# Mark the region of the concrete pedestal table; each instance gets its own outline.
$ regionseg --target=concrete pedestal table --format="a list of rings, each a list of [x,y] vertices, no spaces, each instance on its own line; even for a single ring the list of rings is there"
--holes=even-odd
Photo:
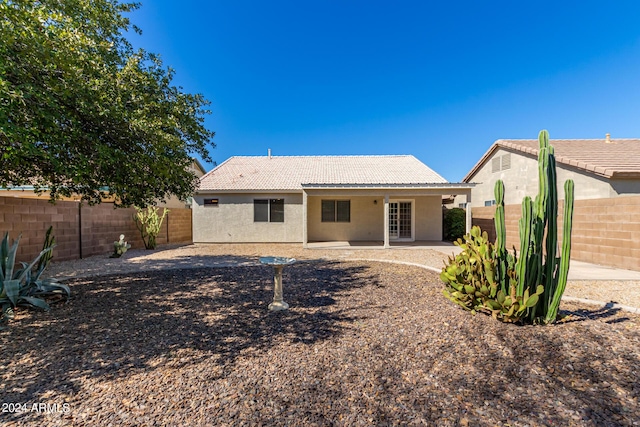
[[[267,265],[272,265],[274,268],[274,295],[273,302],[268,307],[269,310],[274,311],[287,310],[289,306],[283,299],[282,276],[282,271],[284,266],[293,264],[297,261],[293,258],[279,257],[260,257],[260,262]]]

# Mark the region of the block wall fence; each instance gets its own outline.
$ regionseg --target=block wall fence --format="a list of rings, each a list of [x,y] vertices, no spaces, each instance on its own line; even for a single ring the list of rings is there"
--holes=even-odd
[[[636,238],[640,230],[640,197],[636,196],[603,199],[575,200],[574,205],[571,258],[575,260],[613,267],[640,271],[640,239]],[[514,245],[519,250],[519,237],[518,222],[521,216],[521,205],[506,205],[505,210],[505,221],[507,236],[507,247],[511,249]],[[491,207],[478,207],[472,209],[472,224],[478,226],[487,231],[491,240],[495,241],[495,229],[494,222],[495,206]],[[562,241],[562,220],[564,201],[559,201],[558,237]]]
[[[47,229],[52,226],[57,245],[53,253],[53,261],[72,260],[97,255],[110,255],[113,251],[113,242],[119,239],[121,233],[134,249],[144,249],[144,244],[133,219],[135,208],[114,209],[112,202],[93,206],[82,205],[78,202],[68,201],[59,201],[54,205],[43,199],[8,197],[0,197],[0,231],[4,235],[8,230],[11,241],[21,235],[17,261],[30,261],[41,251]],[[191,208],[171,208],[164,221],[157,241],[158,245],[169,244],[192,244]]]

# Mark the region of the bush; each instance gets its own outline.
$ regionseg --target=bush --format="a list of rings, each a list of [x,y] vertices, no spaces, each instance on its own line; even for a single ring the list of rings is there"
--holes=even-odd
[[[136,207],[137,212],[134,216],[134,220],[143,240],[146,249],[156,249],[156,239],[159,234],[162,223],[165,217],[169,211],[165,207],[161,216],[158,215],[159,208],[151,206],[148,206],[146,210]]]
[[[459,208],[443,209],[443,239],[449,241],[455,241],[464,236],[466,229],[466,213],[465,209]]]
[[[56,297],[57,299],[64,298],[68,299],[70,295],[70,290],[68,286],[60,283],[55,279],[40,279],[48,262],[41,262],[43,258],[50,260],[49,256],[53,248],[52,239],[48,233],[44,248],[37,257],[28,264],[23,262],[20,269],[15,269],[15,262],[20,236],[9,246],[9,234],[5,233],[4,238],[0,244],[0,323],[5,323],[14,316],[14,309],[19,306],[41,309],[46,311],[50,309],[49,305],[44,298]]]
[[[502,290],[498,281],[498,264],[499,256],[494,245],[489,241],[487,233],[481,231],[479,227],[474,226],[469,234],[455,242],[463,251],[454,258],[449,257],[449,263],[445,265],[440,277],[445,283],[444,295],[450,300],[473,314],[477,312],[484,312],[501,321],[512,323],[520,321],[529,309],[537,304],[544,288],[540,285],[531,296],[527,289],[523,295],[517,295],[516,290],[517,283],[515,268],[517,260],[515,254],[508,253],[507,288]]]

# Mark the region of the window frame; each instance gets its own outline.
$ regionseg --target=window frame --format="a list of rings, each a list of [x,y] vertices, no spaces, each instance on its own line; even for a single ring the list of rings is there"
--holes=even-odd
[[[351,200],[339,199],[323,199],[321,202],[321,223],[350,223],[351,213],[350,204]],[[345,205],[346,207],[346,213],[345,210]]]
[[[275,223],[285,223],[285,198],[269,198],[267,199],[253,199],[254,211],[254,223],[260,222]],[[265,208],[260,208],[258,211],[258,206],[265,206]],[[281,207],[281,209],[277,208]]]

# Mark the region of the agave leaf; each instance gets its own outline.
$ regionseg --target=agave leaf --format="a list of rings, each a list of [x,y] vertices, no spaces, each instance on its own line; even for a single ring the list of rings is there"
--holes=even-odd
[[[20,303],[25,302],[29,305],[38,308],[42,309],[46,311],[50,310],[49,306],[43,299],[35,297],[27,296],[25,296],[20,298]]]
[[[13,279],[15,280],[4,280],[3,285],[4,290],[3,293],[9,300],[14,307],[18,301],[20,290],[20,280]]]
[[[54,294],[64,293],[69,297],[71,293],[68,285],[61,283],[54,279],[46,279],[35,282],[39,285],[38,286],[37,294],[49,294],[56,293]]]
[[[49,248],[43,249],[39,254],[25,269],[19,277],[16,278],[19,280],[23,280],[27,273],[31,271],[33,267],[39,260],[44,254],[52,250],[53,248],[51,247]]]
[[[6,260],[6,264],[4,267],[5,271],[4,275],[6,280],[10,280],[14,278],[13,275],[15,260],[17,253],[17,249],[19,242],[21,238],[20,234],[17,239],[14,240],[13,245],[5,252]],[[7,240],[8,245],[8,232],[5,237]]]

